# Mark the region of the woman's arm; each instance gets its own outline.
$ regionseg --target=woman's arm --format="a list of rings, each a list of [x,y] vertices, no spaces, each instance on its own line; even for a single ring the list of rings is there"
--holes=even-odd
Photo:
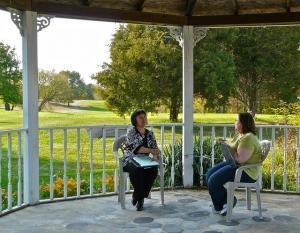
[[[237,152],[234,154],[235,158],[235,160],[240,164],[242,164],[246,162],[251,158],[253,151],[253,150],[246,149],[242,148],[238,148]]]
[[[254,146],[252,141],[250,137],[251,136],[244,136],[240,141],[237,148],[235,156],[236,161],[240,164],[242,164],[246,162],[250,159],[252,155],[254,150]]]
[[[142,146],[137,150],[137,153],[146,154],[150,153],[156,156],[160,154],[160,153],[159,149],[151,148],[149,148]]]

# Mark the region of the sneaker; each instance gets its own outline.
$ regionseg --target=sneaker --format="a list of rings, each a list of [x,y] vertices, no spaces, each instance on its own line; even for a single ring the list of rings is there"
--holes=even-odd
[[[217,211],[212,204],[211,206],[210,204],[211,209],[213,214],[220,214],[221,211]]]
[[[227,204],[224,204],[224,206],[222,210],[221,209],[220,213],[222,216],[226,216],[227,212]],[[234,196],[233,208],[236,206],[237,202],[237,198],[235,197]]]

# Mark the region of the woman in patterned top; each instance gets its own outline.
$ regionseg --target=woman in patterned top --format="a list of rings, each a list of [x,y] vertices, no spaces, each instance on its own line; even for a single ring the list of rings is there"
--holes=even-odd
[[[149,193],[154,182],[157,176],[157,167],[145,168],[137,168],[131,165],[130,160],[132,157],[137,156],[141,154],[146,155],[152,154],[154,160],[158,160],[160,154],[160,150],[158,149],[156,140],[153,132],[145,128],[147,124],[147,116],[145,110],[139,109],[132,113],[131,118],[132,127],[127,130],[125,145],[125,150],[123,162],[123,168],[125,172],[129,172],[129,177],[134,189],[132,200],[132,204],[136,207],[137,211],[143,210],[144,198],[148,197]]]

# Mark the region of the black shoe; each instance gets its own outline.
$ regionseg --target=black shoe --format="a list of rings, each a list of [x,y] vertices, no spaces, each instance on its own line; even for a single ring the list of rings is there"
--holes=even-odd
[[[134,207],[137,203],[137,199],[133,198],[132,198],[131,202]]]
[[[140,200],[137,202],[136,209],[138,211],[142,211],[143,209],[144,199]]]
[[[221,211],[220,213],[222,216],[226,216],[227,212],[227,205],[225,206],[224,207]],[[234,196],[233,208],[236,206],[237,202],[237,198]]]

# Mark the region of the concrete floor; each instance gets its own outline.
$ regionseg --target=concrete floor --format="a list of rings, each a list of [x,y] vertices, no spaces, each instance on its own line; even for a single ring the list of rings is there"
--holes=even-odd
[[[249,211],[245,209],[245,202],[244,193],[237,193],[238,203],[234,211],[233,218],[234,220],[231,226],[224,225],[224,218],[220,216],[212,214],[209,206],[211,203],[207,191],[183,190],[176,191],[167,191],[165,195],[166,204],[163,208],[159,204],[159,192],[152,192],[152,199],[145,200],[145,208],[143,212],[137,212],[130,204],[130,195],[127,195],[127,210],[122,210],[118,204],[116,196],[87,199],[46,204],[30,207],[24,209],[0,218],[0,232],[7,233],[57,233],[78,233],[103,233],[139,233],[143,232],[156,233],[180,233],[184,232],[191,233],[197,232],[214,233],[220,232],[224,233],[249,232],[296,233],[300,233],[300,195],[268,194],[262,194],[263,207],[265,219],[265,222],[257,222],[252,218],[258,215],[254,193],[252,194],[253,202],[253,210]]]

